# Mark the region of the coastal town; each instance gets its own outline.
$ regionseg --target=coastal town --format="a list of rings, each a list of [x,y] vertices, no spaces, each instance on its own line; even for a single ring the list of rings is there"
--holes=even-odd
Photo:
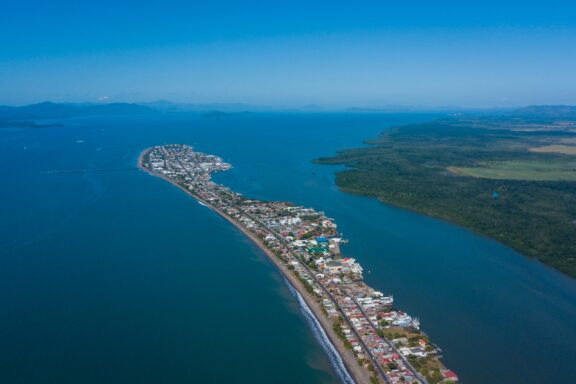
[[[426,334],[421,331],[419,320],[395,307],[393,296],[371,288],[363,280],[363,268],[355,258],[344,257],[340,249],[347,242],[338,231],[336,223],[322,212],[284,202],[259,201],[248,198],[212,181],[211,173],[229,170],[231,166],[218,157],[194,151],[192,147],[180,143],[149,148],[142,153],[139,160],[139,166],[150,173],[174,184],[234,224],[256,242],[291,281],[295,281],[294,287],[309,302],[316,316],[323,317],[322,324],[330,324],[329,334],[335,335],[339,340],[338,344],[354,356],[355,364],[363,370],[368,380],[364,380],[357,375],[353,375],[356,382],[386,383],[458,383],[458,376],[441,363],[441,349],[431,342]]]

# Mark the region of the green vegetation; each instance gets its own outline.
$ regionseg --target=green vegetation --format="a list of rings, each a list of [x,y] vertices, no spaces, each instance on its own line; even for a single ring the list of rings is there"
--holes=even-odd
[[[352,345],[351,344],[347,339],[345,334],[343,331],[342,327],[342,323],[343,319],[339,318],[333,322],[333,330],[342,341],[346,349],[352,349]]]
[[[299,276],[299,274],[295,271],[294,271],[300,281],[304,287],[307,292],[311,294],[314,294],[313,286],[307,281]]]
[[[496,179],[523,180],[538,180],[542,181],[551,180],[557,180],[576,181],[576,158],[574,162],[566,161],[531,161],[517,160],[494,162],[483,162],[474,167],[456,167],[452,166],[447,168],[450,172],[460,176],[467,176]]]
[[[432,384],[440,383],[443,379],[441,374],[439,370],[438,369],[434,369],[431,374],[429,373],[426,375],[425,375],[429,383]]]
[[[457,118],[395,128],[387,131],[364,148],[343,151],[331,158],[317,159],[322,164],[346,164],[350,169],[337,173],[336,183],[342,190],[376,197],[384,202],[450,221],[496,239],[530,257],[536,258],[571,276],[576,276],[576,156],[568,154],[535,152],[529,148],[573,142],[576,135],[576,124],[502,117],[486,118],[473,119]]]
[[[413,355],[407,356],[407,358],[411,365],[421,374],[427,379],[429,383],[435,383],[442,382],[443,379],[440,373],[440,365],[437,360],[432,359],[428,357],[417,357]]]

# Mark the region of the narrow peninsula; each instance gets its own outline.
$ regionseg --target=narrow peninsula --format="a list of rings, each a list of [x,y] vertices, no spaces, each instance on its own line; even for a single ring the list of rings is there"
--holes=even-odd
[[[222,185],[214,183],[210,177],[213,172],[229,170],[231,166],[218,157],[194,151],[189,145],[173,144],[146,149],[140,156],[138,162],[140,168],[175,185],[227,220],[259,246],[307,304],[337,350],[349,375],[355,383],[445,383],[458,381],[457,375],[441,363],[440,349],[429,341],[428,336],[420,330],[419,320],[394,307],[393,297],[373,289],[363,282],[362,267],[354,258],[342,257],[339,247],[346,242],[337,231],[337,225],[322,212],[284,202],[261,201],[246,198]]]

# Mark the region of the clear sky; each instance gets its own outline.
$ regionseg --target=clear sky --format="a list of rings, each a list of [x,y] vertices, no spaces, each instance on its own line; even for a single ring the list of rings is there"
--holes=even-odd
[[[576,2],[567,0],[527,1],[485,0],[433,1],[389,0],[369,1],[300,1],[260,1],[90,0],[17,0],[4,2],[0,8],[0,104],[16,105],[41,101],[148,101],[162,98],[181,102],[238,102],[284,106],[315,104],[331,106],[444,105],[485,107],[536,104],[576,104]]]

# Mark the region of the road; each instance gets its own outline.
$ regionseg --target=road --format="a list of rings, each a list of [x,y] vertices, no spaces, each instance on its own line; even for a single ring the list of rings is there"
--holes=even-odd
[[[300,261],[301,264],[320,287],[335,305],[342,317],[346,322],[368,355],[374,367],[377,371],[381,379],[386,383],[391,384],[383,369],[374,356],[352,324],[341,307],[333,296],[316,277],[314,271],[310,270],[310,268],[303,263],[301,261],[297,254],[295,254],[283,236],[282,236],[275,231],[267,227],[266,225],[256,218],[237,207],[234,207],[248,217],[259,224],[263,228],[278,239],[281,243],[285,245],[289,252],[295,259]]]
[[[369,357],[380,378],[386,383],[391,384],[391,383],[379,362],[365,343],[362,338],[346,315],[343,308],[339,304],[332,294],[328,290],[317,278],[314,271],[312,271],[290,247],[285,238],[275,231],[266,226],[262,221],[248,213],[238,206],[234,206],[238,211],[258,224],[266,231],[278,239],[286,248],[290,254],[304,267],[311,277],[336,306],[342,317],[348,325]],[[426,380],[422,378],[405,358],[387,339],[383,338],[384,342],[393,350],[399,354],[409,369],[422,384],[427,384]],[[353,297],[352,299],[361,312],[366,318],[371,327],[376,331],[374,325],[370,322],[369,318]],[[180,165],[190,177],[194,176],[187,170],[179,159],[176,159]],[[202,192],[207,192],[204,187]]]
[[[422,384],[428,384],[426,379],[421,376],[413,367],[402,353],[400,353],[392,343],[384,337],[382,337],[383,341],[394,351],[399,355],[408,368]],[[355,298],[350,295],[345,291],[346,296],[352,299],[364,316],[369,319],[368,315],[366,314],[361,305],[357,302]],[[378,330],[370,320],[368,322],[375,332]]]

